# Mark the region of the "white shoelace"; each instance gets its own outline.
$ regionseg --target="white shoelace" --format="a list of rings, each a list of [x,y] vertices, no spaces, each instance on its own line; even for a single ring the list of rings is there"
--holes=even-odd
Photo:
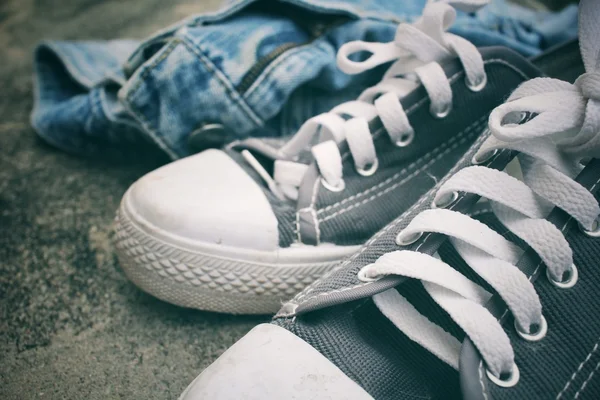
[[[472,12],[487,4],[490,0],[445,0],[437,3],[430,0],[419,19],[412,24],[399,24],[394,42],[384,43],[374,43],[359,41],[349,42],[340,48],[337,59],[339,68],[349,74],[358,74],[394,60],[379,84],[364,91],[357,100],[341,104],[329,112],[314,117],[306,121],[290,141],[280,148],[272,178],[248,150],[241,153],[266,182],[273,193],[281,198],[296,199],[298,190],[308,166],[296,161],[298,155],[318,140],[311,149],[325,186],[331,190],[338,191],[343,189],[342,157],[338,146],[341,141],[347,141],[357,171],[363,175],[371,175],[378,167],[378,161],[368,121],[379,116],[393,143],[401,147],[408,145],[412,140],[415,133],[399,100],[422,84],[431,100],[431,112],[441,118],[450,112],[452,105],[452,93],[449,81],[439,63],[446,58],[459,57],[466,74],[466,84],[474,91],[480,90],[486,85],[487,79],[482,58],[475,46],[463,38],[446,32],[456,19],[456,11],[453,6],[463,11]],[[361,52],[372,53],[367,60],[360,62],[350,60],[349,56]]]
[[[489,201],[496,216],[506,228],[536,252],[546,266],[548,279],[560,288],[568,288],[576,283],[578,276],[571,249],[561,230],[545,219],[554,207],[562,209],[586,230],[597,232],[600,207],[592,194],[573,179],[583,168],[580,162],[584,157],[600,158],[600,24],[600,7],[591,0],[583,0],[580,5],[580,43],[586,71],[574,84],[548,78],[534,79],[521,85],[506,102],[491,113],[489,124],[492,134],[478,151],[473,161],[489,158],[501,149],[517,150],[523,180],[516,179],[507,173],[480,166],[467,167],[449,178],[437,191],[432,209],[420,212],[397,237],[399,246],[414,242],[422,235],[429,232],[445,234],[460,256],[503,299],[514,317],[516,330],[525,340],[540,340],[549,328],[542,314],[542,306],[533,284],[515,265],[525,251],[487,226],[462,213],[448,209],[456,200],[459,192],[478,195]],[[375,262],[362,268],[358,276],[365,281],[377,279],[387,275],[396,275],[419,279],[430,296],[462,328],[481,354],[491,380],[502,386],[514,386],[519,377],[510,340],[497,319],[484,306],[492,295],[437,257],[415,251],[399,250],[384,255]],[[383,314],[410,338],[458,370],[460,341],[419,313],[395,288],[372,297]],[[525,111],[535,116],[521,125],[512,123]]]

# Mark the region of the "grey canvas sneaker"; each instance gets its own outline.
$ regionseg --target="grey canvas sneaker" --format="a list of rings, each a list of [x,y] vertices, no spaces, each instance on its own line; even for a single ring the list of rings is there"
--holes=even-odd
[[[439,181],[480,136],[491,110],[498,105],[522,82],[542,74],[534,65],[517,54],[504,48],[478,49],[464,39],[446,32],[455,17],[455,9],[447,3],[429,3],[417,23],[399,25],[395,41],[388,43],[351,42],[342,47],[338,56],[340,67],[349,73],[359,73],[393,61],[380,84],[365,91],[357,101],[342,104],[330,112],[310,119],[288,143],[254,139],[234,143],[224,150],[210,150],[168,165],[148,174],[132,185],[123,198],[116,222],[118,256],[122,266],[130,279],[142,289],[159,298],[182,306],[229,313],[274,313],[287,300],[359,249],[369,238],[413,204]],[[466,10],[476,10],[485,1],[464,0],[451,2]],[[352,61],[349,56],[368,51],[372,55],[364,61]]]
[[[227,351],[189,386],[180,399],[376,399],[600,399],[600,220],[600,28],[600,4],[595,0],[580,1],[580,42],[586,72],[573,84],[550,78],[536,78],[522,85],[489,116],[489,132],[480,137],[444,178],[392,223],[375,235],[360,251],[284,305],[272,324],[261,324]]]

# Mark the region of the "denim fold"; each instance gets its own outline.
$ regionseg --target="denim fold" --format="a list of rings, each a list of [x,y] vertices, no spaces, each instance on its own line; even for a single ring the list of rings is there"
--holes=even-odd
[[[426,0],[372,0],[368,2],[357,0],[285,0],[273,1],[240,0],[230,2],[217,12],[192,16],[157,33],[143,41],[129,40],[95,41],[46,41],[39,44],[34,53],[34,107],[31,117],[33,128],[47,142],[69,153],[87,155],[130,146],[150,140],[175,160],[195,152],[189,137],[202,137],[208,126],[219,126],[222,143],[251,136],[279,137],[293,134],[306,119],[329,110],[335,105],[355,98],[363,90],[380,80],[384,67],[350,77],[336,67],[336,54],[341,45],[352,40],[387,42],[393,40],[398,23],[414,21],[421,13]],[[577,37],[577,7],[573,5],[559,12],[535,11],[500,0],[493,0],[490,5],[474,14],[457,12],[457,21],[450,30],[479,46],[503,45],[530,57],[552,46]]]

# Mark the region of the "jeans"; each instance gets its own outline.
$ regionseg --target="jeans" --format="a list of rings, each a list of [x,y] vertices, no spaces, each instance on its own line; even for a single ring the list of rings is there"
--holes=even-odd
[[[149,139],[174,159],[186,156],[205,146],[219,146],[225,142],[250,136],[277,137],[293,134],[305,120],[338,104],[356,98],[363,89],[376,83],[382,76],[383,68],[353,76],[344,75],[336,66],[336,52],[342,44],[354,40],[386,42],[393,40],[397,23],[411,21],[419,16],[426,0],[290,0],[268,1],[239,0],[227,3],[219,12],[194,16],[164,30],[142,42],[127,40],[84,42],[47,41],[40,44],[35,51],[35,104],[31,119],[33,127],[44,140],[65,151],[85,155],[101,154],[112,149],[129,149]],[[451,31],[468,39],[477,46],[504,45],[531,57],[552,45],[577,37],[577,10],[575,5],[556,13],[529,10],[502,0],[493,0],[492,4],[474,14],[459,13]]]

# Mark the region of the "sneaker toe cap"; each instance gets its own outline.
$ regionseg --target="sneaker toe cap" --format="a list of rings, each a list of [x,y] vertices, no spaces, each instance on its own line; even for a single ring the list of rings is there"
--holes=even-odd
[[[278,235],[277,220],[265,194],[256,182],[230,157],[225,152],[218,150],[210,150],[173,162],[147,174],[134,183],[126,195],[127,206],[134,218],[165,234],[193,241],[259,250],[272,250],[278,247]]]
[[[299,400],[318,399],[373,400],[369,394],[314,348],[284,328],[271,324],[260,324],[229,349],[191,383],[181,396],[179,400],[198,400],[202,399],[225,400],[235,400],[294,399]]]

